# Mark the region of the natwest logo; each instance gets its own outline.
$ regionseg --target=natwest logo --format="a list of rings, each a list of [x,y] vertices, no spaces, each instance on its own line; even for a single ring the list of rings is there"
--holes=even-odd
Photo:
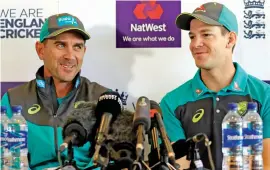
[[[146,18],[155,19],[160,19],[161,15],[163,14],[163,10],[161,6],[161,5],[156,3],[156,0],[141,0],[141,4],[137,4],[133,12],[137,19],[148,19]]]

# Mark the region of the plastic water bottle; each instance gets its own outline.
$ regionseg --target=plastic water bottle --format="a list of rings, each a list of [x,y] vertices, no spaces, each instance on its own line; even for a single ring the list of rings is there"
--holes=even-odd
[[[24,170],[28,169],[28,162],[27,155],[28,151],[27,144],[27,137],[28,131],[27,124],[25,120],[21,114],[22,110],[22,106],[12,106],[13,117],[11,119],[11,123],[9,123],[9,128],[8,126],[9,132],[9,142],[12,159],[11,164],[11,169],[19,169]]]
[[[222,169],[225,170],[243,170],[242,147],[243,138],[242,133],[242,120],[241,116],[237,113],[238,107],[236,103],[229,103],[228,106],[229,111],[228,112],[224,118],[222,124],[222,144],[223,162]]]
[[[262,120],[260,116],[257,112],[257,103],[253,102],[249,102],[251,103],[248,103],[248,110],[246,114],[243,118],[243,147],[244,165],[245,169],[259,170],[263,170],[263,161],[262,156],[263,146],[262,141],[263,143],[263,124]]]
[[[8,135],[8,124],[10,123],[10,119],[6,116],[7,108],[5,106],[1,106],[1,169],[5,170],[9,170],[8,169],[10,165],[11,157],[11,153],[9,151],[8,143],[7,139]]]

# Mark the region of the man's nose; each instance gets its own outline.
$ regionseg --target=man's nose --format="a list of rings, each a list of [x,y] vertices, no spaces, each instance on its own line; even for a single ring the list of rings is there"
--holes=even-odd
[[[192,47],[197,48],[199,48],[203,46],[203,43],[202,38],[198,37],[195,37],[193,38],[191,44],[192,42]]]
[[[75,57],[75,53],[73,47],[69,47],[69,45],[66,49],[66,52],[64,56],[66,59],[73,59]]]

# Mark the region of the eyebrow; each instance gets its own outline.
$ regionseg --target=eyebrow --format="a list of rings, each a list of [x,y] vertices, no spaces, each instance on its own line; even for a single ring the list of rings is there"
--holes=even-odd
[[[55,44],[62,43],[66,44],[66,42],[61,40],[57,40],[53,43]],[[84,42],[80,42],[82,43],[76,43],[72,46],[84,46]]]
[[[203,33],[208,32],[212,32],[212,30],[207,28],[201,30],[198,32]],[[189,36],[193,34],[192,32],[187,33],[189,34]]]

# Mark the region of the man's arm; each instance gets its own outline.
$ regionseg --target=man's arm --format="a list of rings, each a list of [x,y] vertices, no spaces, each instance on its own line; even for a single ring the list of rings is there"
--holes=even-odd
[[[172,100],[171,101],[168,95],[166,95],[161,101],[160,105],[162,112],[163,119],[165,128],[169,138],[170,138],[171,142],[175,142],[180,139],[186,139],[185,134],[181,123],[177,118],[174,112],[174,108],[175,109],[171,104]]]
[[[270,170],[270,138],[266,138],[268,139],[264,139],[263,142],[263,155],[264,169],[267,170],[269,169]]]
[[[270,170],[270,88],[268,88],[265,92],[266,97],[262,106],[261,112],[260,114],[262,118],[263,122],[263,155],[263,159],[264,169],[268,170],[269,168]]]

